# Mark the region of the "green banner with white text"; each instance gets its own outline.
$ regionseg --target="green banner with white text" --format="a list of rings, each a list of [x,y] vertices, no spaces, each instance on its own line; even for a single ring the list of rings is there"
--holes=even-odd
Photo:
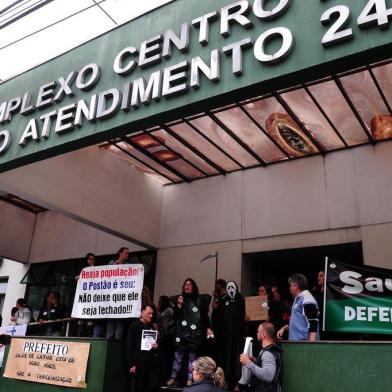
[[[383,334],[392,334],[392,270],[373,267],[354,266],[339,262],[331,259],[327,259],[326,264],[324,323],[324,330],[336,332],[366,333]]]

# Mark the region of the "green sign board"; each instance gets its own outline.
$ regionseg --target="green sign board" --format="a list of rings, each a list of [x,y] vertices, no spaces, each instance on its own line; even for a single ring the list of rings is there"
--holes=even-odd
[[[0,85],[0,171],[6,170],[65,152],[131,133],[141,129],[234,102],[346,70],[361,65],[387,58],[392,46],[389,22],[392,12],[392,4],[385,0],[329,1],[307,0],[254,0],[250,1],[204,0],[177,0],[93,40]]]
[[[392,334],[392,271],[373,267],[359,267],[349,265],[329,259],[326,265],[326,288],[325,292],[326,298],[325,307],[324,328],[326,331],[360,333]]]

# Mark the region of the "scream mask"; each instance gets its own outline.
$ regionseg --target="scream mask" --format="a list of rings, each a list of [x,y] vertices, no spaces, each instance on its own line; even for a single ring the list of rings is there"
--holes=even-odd
[[[237,282],[232,281],[228,281],[226,285],[226,291],[229,298],[233,300],[233,298],[234,300],[238,291],[238,287],[236,283]]]

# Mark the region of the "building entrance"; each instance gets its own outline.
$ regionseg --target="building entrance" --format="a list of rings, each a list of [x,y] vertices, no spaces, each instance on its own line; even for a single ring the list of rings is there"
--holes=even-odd
[[[316,285],[318,272],[324,269],[325,257],[329,257],[353,265],[363,265],[362,243],[360,242],[342,244],[290,249],[261,252],[245,254],[243,258],[244,275],[243,290],[245,295],[257,295],[257,288],[263,283],[278,286],[283,296],[289,299],[288,284],[288,278],[295,273],[300,273],[308,277],[309,289]]]

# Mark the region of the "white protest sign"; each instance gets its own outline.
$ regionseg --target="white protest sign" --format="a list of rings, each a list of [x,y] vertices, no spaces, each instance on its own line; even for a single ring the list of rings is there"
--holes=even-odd
[[[153,344],[156,343],[158,336],[158,332],[155,330],[142,330],[141,349],[143,351],[147,351],[151,350]]]
[[[13,336],[26,336],[27,324],[23,324],[25,325],[14,325],[2,327],[0,329],[0,333]],[[3,346],[1,347],[0,348],[0,367],[2,367],[4,356],[5,347]]]
[[[82,270],[78,280],[72,312],[72,317],[82,319],[108,319],[140,317],[141,309],[141,294],[143,286],[144,276],[144,268],[142,264],[126,264],[124,265],[112,265],[92,267],[88,267]]]

